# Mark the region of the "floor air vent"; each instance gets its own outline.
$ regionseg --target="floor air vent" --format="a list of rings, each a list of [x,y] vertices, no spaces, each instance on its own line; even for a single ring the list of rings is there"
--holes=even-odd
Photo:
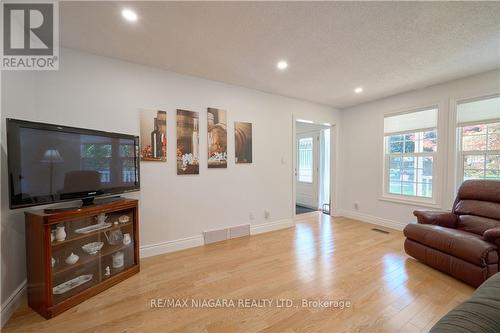
[[[389,232],[381,229],[375,228],[373,228],[370,230],[385,234],[389,234]]]
[[[204,231],[203,234],[204,240],[204,244],[209,244],[239,237],[250,236],[250,224],[245,224],[247,225],[242,225],[225,228],[216,230]]]
[[[229,237],[230,239],[247,236],[250,236],[250,224],[248,224],[244,225],[236,226],[229,228]]]
[[[227,234],[227,229],[218,229],[220,230],[215,230],[207,231],[203,232],[204,240],[204,244],[209,244],[217,242],[226,240],[228,239]]]

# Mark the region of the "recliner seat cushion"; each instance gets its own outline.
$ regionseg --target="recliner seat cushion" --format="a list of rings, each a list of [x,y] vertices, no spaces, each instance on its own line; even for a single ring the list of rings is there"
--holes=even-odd
[[[410,223],[405,227],[404,232],[406,237],[419,243],[464,260],[479,266],[485,266],[488,264],[494,264],[498,263],[498,259],[497,246],[491,243],[484,241],[481,236],[460,230],[440,227],[435,225],[416,224]]]
[[[498,264],[490,264],[486,266],[480,266],[422,244],[408,238],[404,241],[404,246],[406,253],[429,266],[447,274],[449,274],[462,281],[477,288],[482,283],[490,276],[498,272]]]

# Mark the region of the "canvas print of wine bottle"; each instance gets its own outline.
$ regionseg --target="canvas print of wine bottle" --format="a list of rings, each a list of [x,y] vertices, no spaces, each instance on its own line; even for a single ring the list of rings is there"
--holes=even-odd
[[[166,111],[150,110],[142,110],[140,114],[140,133],[141,155],[141,161],[158,161],[165,162],[167,156],[166,115]]]
[[[252,123],[242,122],[235,122],[235,128],[234,126],[235,134],[235,163],[252,163]]]
[[[177,154],[176,152],[177,159],[177,175],[195,174],[199,174],[199,119],[198,112],[177,109]]]
[[[227,120],[226,111],[224,110],[213,108],[208,108],[207,117],[207,125],[208,135],[207,139],[208,145],[208,168],[227,168]]]

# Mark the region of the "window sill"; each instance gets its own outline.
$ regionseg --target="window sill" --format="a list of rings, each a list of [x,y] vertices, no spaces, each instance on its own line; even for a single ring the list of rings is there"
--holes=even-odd
[[[440,204],[435,202],[436,201],[422,199],[424,200],[422,200],[409,198],[399,197],[401,196],[382,195],[379,199],[379,200],[384,201],[398,203],[409,205],[426,207],[439,209],[442,208]]]

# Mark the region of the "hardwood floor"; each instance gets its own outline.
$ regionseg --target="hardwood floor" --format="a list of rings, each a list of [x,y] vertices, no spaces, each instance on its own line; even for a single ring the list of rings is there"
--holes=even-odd
[[[406,256],[403,250],[403,237],[401,232],[388,229],[389,234],[371,231],[372,225],[344,218],[332,218],[316,212],[297,216],[296,227],[143,259],[140,273],[55,318],[47,321],[28,308],[24,302],[1,331],[6,333],[49,332],[274,332],[425,332],[444,314],[471,294],[473,289]],[[290,308],[269,307],[253,308],[151,308],[151,299],[168,299],[274,299],[294,299],[294,306]],[[301,307],[301,299],[349,300],[353,306],[344,309]]]

